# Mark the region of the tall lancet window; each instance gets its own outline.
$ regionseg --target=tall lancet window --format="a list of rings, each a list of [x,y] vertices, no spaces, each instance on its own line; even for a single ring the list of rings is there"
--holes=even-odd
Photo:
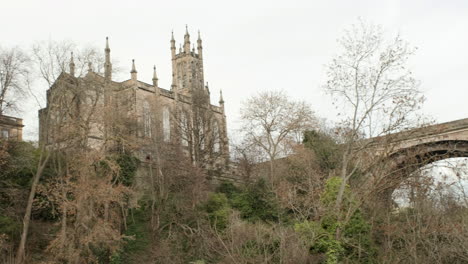
[[[190,131],[189,132],[189,127],[187,115],[185,111],[182,111],[181,114],[180,122],[181,138],[181,142],[183,146],[188,146]]]
[[[170,140],[170,134],[171,130],[170,125],[170,112],[168,107],[166,105],[163,110],[163,118],[162,122],[163,128],[163,138],[165,142],[169,142]]]
[[[147,137],[151,137],[152,135],[152,123],[150,107],[149,103],[146,101],[144,101],[143,106],[143,124],[144,136]]]
[[[218,121],[214,120],[213,121],[213,150],[215,153],[219,153],[220,151],[220,131],[218,123]]]
[[[196,131],[198,138],[198,142],[200,149],[201,150],[205,150],[205,143],[206,145],[205,136],[205,123],[203,122],[204,120],[199,116],[198,115],[197,122],[197,127]]]

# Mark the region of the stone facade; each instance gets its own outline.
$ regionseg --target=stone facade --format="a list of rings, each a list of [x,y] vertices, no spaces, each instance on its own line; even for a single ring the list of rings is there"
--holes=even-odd
[[[202,40],[198,34],[197,49],[191,48],[190,35],[186,30],[183,47],[177,53],[174,37],[170,40],[172,57],[172,85],[168,90],[159,86],[155,67],[151,85],[139,80],[134,60],[132,63],[131,78],[122,82],[112,81],[112,68],[109,43],[106,38],[104,70],[103,74],[93,71],[91,63],[85,76],[75,76],[75,66],[72,53],[69,73],[63,72],[47,92],[47,106],[39,111],[40,143],[47,146],[68,147],[77,139],[80,143],[92,148],[100,148],[110,139],[115,140],[124,134],[127,145],[132,145],[142,161],[153,158],[158,144],[168,144],[179,146],[183,153],[189,156],[193,163],[202,163],[203,167],[227,167],[229,156],[229,150],[223,97],[220,97],[219,106],[212,105],[208,86],[204,81]]]
[[[24,126],[22,122],[22,119],[9,116],[1,115],[0,116],[0,139],[12,140],[17,141],[22,141],[22,130]]]

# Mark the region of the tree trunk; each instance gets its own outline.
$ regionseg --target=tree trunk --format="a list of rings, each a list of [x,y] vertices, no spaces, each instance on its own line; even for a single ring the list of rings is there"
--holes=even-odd
[[[269,168],[269,175],[271,184],[273,184],[274,176],[274,159],[276,158],[270,155]]]
[[[23,219],[23,228],[20,242],[17,253],[16,260],[16,264],[20,264],[24,262],[25,254],[25,245],[27,240],[27,236],[29,227],[32,208],[33,203],[38,183],[44,169],[48,161],[50,156],[48,151],[45,158],[41,163],[42,157],[40,157],[39,161],[38,168],[34,176],[33,181],[30,192],[26,209],[25,215]]]
[[[344,192],[346,188],[347,180],[347,175],[348,171],[347,170],[349,159],[349,152],[348,150],[343,153],[343,154],[341,174],[341,182],[339,190],[337,196],[335,204],[335,211],[337,214],[337,221],[338,223],[342,220],[341,213],[341,209]],[[341,236],[341,228],[339,224],[336,230],[335,237],[338,241],[339,240]],[[349,150],[349,145],[348,148]]]

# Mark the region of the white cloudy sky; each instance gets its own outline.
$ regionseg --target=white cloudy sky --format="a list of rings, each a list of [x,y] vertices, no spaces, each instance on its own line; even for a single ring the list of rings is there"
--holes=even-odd
[[[104,1],[0,0],[1,47],[19,45],[26,48],[37,40],[70,40],[82,45],[94,45],[104,48],[105,37],[109,35],[113,59],[117,59],[125,72],[129,71],[132,57],[136,60],[140,80],[151,82],[153,63],[157,66],[161,86],[166,88],[170,85],[171,67],[169,44],[171,29],[175,32],[176,41],[180,43],[187,23],[193,40],[197,30],[201,30],[204,46],[205,76],[212,92],[212,101],[218,101],[218,91],[222,89],[226,103],[229,128],[235,129],[241,101],[258,91],[272,89],[282,89],[293,97],[307,100],[319,116],[334,120],[334,112],[329,99],[319,87],[324,83],[324,66],[338,50],[336,40],[341,34],[344,27],[356,21],[357,17],[383,25],[388,34],[401,33],[403,37],[419,49],[411,65],[425,92],[427,99],[424,112],[441,122],[468,117],[467,101],[468,97],[468,1],[413,0],[409,1],[390,0],[318,1],[305,0],[273,1],[201,1]],[[26,138],[35,140],[37,107],[32,104],[24,108]],[[38,87],[44,96],[46,87]]]

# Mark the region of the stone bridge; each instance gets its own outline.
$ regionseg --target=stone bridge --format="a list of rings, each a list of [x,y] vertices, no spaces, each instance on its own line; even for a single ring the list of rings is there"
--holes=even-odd
[[[392,196],[393,191],[398,187],[404,178],[409,176],[418,169],[433,162],[449,158],[462,157],[468,157],[468,118],[454,121],[432,125],[379,137],[372,138],[361,141],[359,145],[365,151],[361,152],[365,161],[369,161],[369,166],[367,171],[371,177],[373,175],[377,176],[372,178],[372,188],[377,196],[375,196],[375,202],[383,202],[383,206],[391,206]]]
[[[364,141],[367,150],[366,153],[371,157],[377,157],[390,158],[395,166],[399,168],[405,167],[414,170],[432,162],[444,159],[456,157],[468,157],[468,118],[454,121],[427,126],[394,134],[368,139]]]

